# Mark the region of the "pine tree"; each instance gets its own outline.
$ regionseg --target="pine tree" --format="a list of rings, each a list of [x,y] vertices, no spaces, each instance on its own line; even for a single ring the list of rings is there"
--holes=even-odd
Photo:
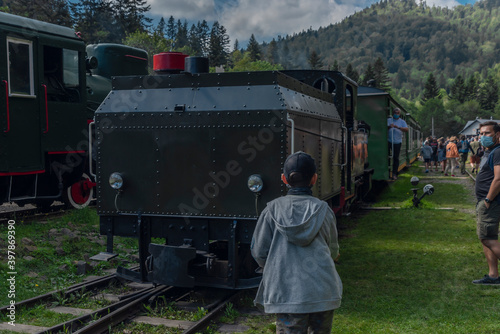
[[[176,27],[175,20],[173,16],[170,16],[170,17],[167,22],[166,31],[166,37],[172,41],[174,41],[176,36]]]
[[[390,81],[387,69],[386,69],[382,59],[379,56],[375,62],[373,66],[373,68],[375,83],[376,87],[385,91],[391,90],[390,89]]]
[[[203,20],[200,24],[200,22],[197,23],[196,30],[201,50],[201,55],[206,56],[208,55],[209,51],[210,29],[206,20]]]
[[[438,88],[436,80],[433,74],[434,73],[430,73],[425,84],[423,93],[422,102],[426,103],[425,102],[431,99],[439,97],[439,88]]]
[[[358,82],[359,80],[359,74],[353,67],[351,63],[349,63],[346,68],[346,76],[353,80],[353,81]]]
[[[70,7],[66,0],[17,0],[13,1],[2,1],[9,6],[11,14],[22,16],[54,24],[70,27],[72,26],[72,18],[70,12]]]
[[[165,31],[166,25],[165,21],[163,17],[162,16],[156,28],[156,32],[161,36],[163,36],[165,35]]]
[[[498,101],[499,95],[499,88],[493,76],[489,75],[484,83],[480,85],[478,97],[481,108],[487,111],[493,111]]]
[[[277,43],[275,39],[273,37],[273,40],[269,43],[267,51],[267,60],[272,64],[274,64],[279,63],[278,50]]]
[[[363,76],[363,84],[370,86],[375,86],[375,73],[371,64],[368,64]]]
[[[255,38],[254,34],[252,34],[249,40],[249,42],[247,48],[247,52],[249,52],[250,56],[250,60],[253,61],[260,60],[261,58],[260,51],[261,53],[259,45]]]
[[[466,100],[466,88],[465,83],[462,76],[458,75],[454,81],[450,89],[451,98],[463,104]]]
[[[129,34],[139,31],[146,31],[152,20],[143,14],[150,10],[151,6],[147,4],[147,0],[112,0],[111,6],[115,16],[114,23],[118,28],[117,35],[115,38],[115,42],[121,42]]]
[[[185,19],[183,23],[179,20],[178,19],[176,26],[177,32],[176,30],[175,43],[175,47],[178,48],[178,49],[188,45],[189,41],[188,36],[188,27],[187,29],[188,24],[186,20]]]
[[[319,69],[324,66],[323,65],[323,64],[320,57],[319,56],[316,52],[317,51],[313,50],[310,55],[308,59],[308,62],[311,67],[311,69]]]
[[[114,42],[117,34],[118,27],[114,23],[114,14],[110,2],[106,0],[81,0],[83,1],[75,2],[70,4],[73,18],[76,23],[75,28],[76,31],[80,32],[82,37],[88,44],[102,42]]]
[[[199,39],[196,26],[195,24],[192,24],[190,29],[188,33],[189,47],[191,48],[192,52],[191,56],[201,56],[202,54],[201,46],[201,42]]]
[[[331,66],[331,70],[334,71],[340,71],[340,67],[337,60],[334,60],[334,64]]]
[[[218,66],[225,65],[227,61],[229,45],[230,44],[229,37],[224,26],[219,25],[218,21],[215,21],[212,27],[210,34],[210,42],[209,61],[211,66]]]
[[[239,43],[238,39],[236,39],[234,44],[233,51],[239,50]]]
[[[479,86],[478,80],[476,76],[473,74],[468,79],[466,84],[465,85],[465,100],[467,101],[471,101],[476,100],[478,96]]]

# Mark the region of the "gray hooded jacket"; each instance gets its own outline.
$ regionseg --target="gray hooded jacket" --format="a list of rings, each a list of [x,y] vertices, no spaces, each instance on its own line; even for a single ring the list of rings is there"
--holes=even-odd
[[[251,251],[254,258],[263,269],[263,277],[254,303],[263,305],[266,313],[310,313],[327,311],[340,307],[342,290],[342,282],[336,270],[333,259],[338,255],[338,246],[336,220],[333,212],[326,202],[309,195],[289,195],[272,200],[263,211],[257,223],[252,242]]]

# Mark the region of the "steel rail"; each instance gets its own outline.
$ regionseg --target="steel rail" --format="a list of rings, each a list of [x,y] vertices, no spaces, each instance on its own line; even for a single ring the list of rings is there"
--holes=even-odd
[[[235,291],[230,295],[220,302],[220,304],[214,308],[214,309],[201,319],[198,321],[191,327],[183,332],[182,334],[194,334],[203,330],[209,325],[210,321],[217,317],[219,313],[223,310],[228,303],[231,302],[241,295],[244,291]]]
[[[101,318],[78,330],[73,332],[75,334],[94,334],[108,331],[110,327],[112,327],[128,319],[133,315],[141,310],[142,305],[151,298],[163,294],[174,287],[160,286],[143,289],[143,293],[134,295],[135,296],[101,309],[95,312],[67,322],[67,323],[59,325],[58,328],[52,328],[42,333],[57,333],[57,331],[69,328],[68,325],[91,320],[97,316],[101,316]]]
[[[23,306],[27,307],[41,302],[46,302],[51,300],[55,300],[57,295],[63,295],[65,299],[75,292],[87,291],[108,284],[113,280],[118,280],[116,274],[111,274],[106,276],[100,277],[93,280],[76,284],[65,289],[56,290],[54,291],[18,302],[15,303],[16,308]],[[7,308],[8,306],[4,306],[0,308],[0,313],[4,312],[8,312]]]

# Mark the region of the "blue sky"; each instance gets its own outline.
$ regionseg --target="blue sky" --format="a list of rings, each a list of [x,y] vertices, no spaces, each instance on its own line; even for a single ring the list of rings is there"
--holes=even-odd
[[[226,28],[231,40],[231,47],[237,38],[240,43],[240,47],[245,47],[250,35],[254,33],[258,42],[266,41],[268,42],[279,35],[283,36],[311,28],[317,29],[340,21],[344,18],[377,2],[377,0],[147,0],[151,7],[150,15],[156,23],[162,16],[166,20],[171,16],[182,21],[187,20],[190,25],[204,19],[211,24],[216,20]],[[427,5],[431,6],[452,7],[462,4],[473,3],[477,0],[426,0]]]

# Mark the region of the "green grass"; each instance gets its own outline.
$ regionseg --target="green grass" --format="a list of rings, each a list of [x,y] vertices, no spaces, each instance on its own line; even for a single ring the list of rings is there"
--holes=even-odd
[[[480,244],[475,233],[475,217],[473,213],[464,213],[462,209],[448,211],[420,208],[422,209],[373,211],[356,214],[348,218],[342,218],[340,224],[346,227],[349,237],[340,240],[340,264],[336,267],[344,283],[343,305],[335,312],[333,333],[485,333],[500,332],[500,323],[494,315],[498,313],[498,299],[500,295],[500,287],[472,285],[471,281],[481,277],[488,271]],[[436,190],[433,195],[425,198],[435,207],[474,208],[474,203],[468,190],[458,184],[434,183]],[[410,176],[421,172],[415,167],[405,173],[385,191],[381,195],[382,206],[400,206],[405,201]],[[458,180],[449,178],[450,183]]]
[[[99,236],[98,216],[93,208],[87,208],[83,210],[73,210],[61,217],[33,222],[26,222],[16,219],[15,228],[16,247],[15,252],[16,290],[15,301],[21,301],[45,293],[64,288],[82,281],[84,275],[77,275],[76,261],[83,260],[85,256],[92,256],[106,249],[102,242],[103,237]],[[93,301],[87,293],[83,299],[81,295],[67,300],[56,299],[55,303],[67,306],[75,306],[83,302],[84,307],[93,308],[102,307],[102,303]],[[124,257],[112,262],[101,262],[86,275],[104,275],[103,269],[112,268],[123,262]],[[116,238],[117,249],[136,249],[136,240]],[[5,280],[8,272],[12,271],[7,267],[6,250],[0,253],[0,277]],[[6,293],[1,293],[0,298],[0,306],[7,305],[11,300]],[[7,245],[7,233],[0,233],[0,245]],[[67,229],[73,233],[79,233],[72,235],[61,233],[62,229]],[[25,238],[32,240],[32,245],[27,245]],[[6,321],[2,314],[0,321]],[[17,316],[23,316],[18,311]],[[5,224],[2,228],[7,231]],[[41,320],[46,317],[40,315]]]

